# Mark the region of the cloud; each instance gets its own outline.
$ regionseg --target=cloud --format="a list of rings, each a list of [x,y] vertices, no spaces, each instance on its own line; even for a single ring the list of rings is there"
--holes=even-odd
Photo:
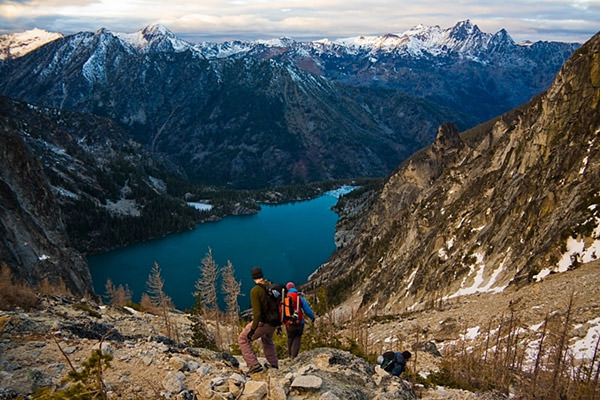
[[[285,36],[300,38],[334,38],[364,34],[399,33],[417,24],[451,26],[460,20],[469,19],[484,31],[491,32],[506,28],[515,39],[585,41],[595,33],[600,16],[600,3],[596,0],[544,0],[526,1],[507,0],[500,2],[488,0],[457,0],[450,2],[435,0],[409,1],[387,0],[360,1],[356,0],[276,0],[188,0],[171,1],[161,0],[0,0],[0,24],[9,32],[37,27],[66,34],[86,30],[95,30],[102,27],[119,32],[132,32],[152,23],[162,23],[177,34],[188,35],[258,38]]]

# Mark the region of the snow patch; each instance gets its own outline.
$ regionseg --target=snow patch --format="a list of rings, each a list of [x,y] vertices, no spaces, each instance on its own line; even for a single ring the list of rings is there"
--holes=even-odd
[[[410,287],[411,287],[414,282],[414,278],[419,268],[417,267],[411,274],[408,279],[408,283],[405,290],[406,290],[406,295],[408,295]]]
[[[571,350],[574,354],[576,359],[583,360],[590,360],[593,358],[596,347],[600,333],[600,316],[598,318],[591,320],[587,323],[591,325],[584,337],[578,340],[574,340],[570,347]]]
[[[567,250],[562,256],[555,266],[543,269],[538,274],[533,277],[536,281],[540,281],[552,273],[558,273],[565,272],[571,268],[574,263],[587,263],[599,258],[600,254],[600,241],[599,236],[600,218],[596,218],[596,227],[593,233],[594,241],[587,247],[585,240],[577,239],[570,237],[567,240]]]
[[[478,326],[475,327],[467,329],[467,331],[465,334],[461,334],[460,336],[462,340],[472,340],[476,339],[479,335],[479,333],[480,327]]]
[[[76,194],[68,190],[61,187],[51,186],[51,190],[55,193],[59,195],[64,197],[68,197],[74,199],[79,199],[79,195]]]
[[[443,300],[447,300],[452,298],[479,293],[498,293],[503,291],[507,286],[497,287],[493,287],[498,277],[504,269],[504,261],[500,264],[498,268],[494,270],[486,284],[485,283],[484,274],[487,266],[484,263],[484,255],[480,253],[474,253],[473,255],[476,260],[474,264],[470,265],[470,271],[461,283],[461,288],[453,294],[443,297]],[[465,288],[465,283],[473,276],[473,284]]]
[[[187,204],[192,207],[200,211],[210,211],[213,207],[211,204],[199,202],[188,202]]]
[[[128,311],[133,315],[135,315],[139,313],[134,309],[130,307],[127,306],[123,306],[124,309]]]
[[[528,329],[533,331],[537,331],[544,323],[544,321],[543,321],[538,324],[536,324],[531,326],[530,325]]]
[[[152,185],[157,191],[161,193],[165,193],[167,189],[167,187],[166,183],[162,180],[161,179],[150,176],[149,175],[149,179]]]

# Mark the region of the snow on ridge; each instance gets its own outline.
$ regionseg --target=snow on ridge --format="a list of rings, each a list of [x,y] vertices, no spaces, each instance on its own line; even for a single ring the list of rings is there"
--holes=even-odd
[[[9,57],[16,58],[20,57],[50,42],[63,37],[62,33],[46,31],[35,27],[34,29],[22,32],[4,35],[0,35],[0,60],[5,59]]]
[[[101,41],[99,46],[95,50],[84,64],[82,67],[82,74],[90,84],[96,81],[106,81],[106,71],[107,47],[105,42]]]
[[[195,46],[184,40],[177,38],[172,32],[162,25],[151,25],[132,33],[114,33],[114,35],[124,42],[130,45],[139,51],[144,52],[148,51],[152,44],[158,41],[166,40],[175,52],[182,52],[191,49],[195,49]]]
[[[367,50],[371,52],[388,51],[402,51],[414,56],[421,56],[426,53],[436,56],[448,53],[455,52],[476,62],[484,62],[475,55],[480,51],[485,51],[489,46],[495,35],[482,32],[468,20],[459,22],[455,26],[445,29],[438,26],[429,26],[419,25],[401,33],[392,33],[380,36],[360,36],[337,39],[333,43],[353,49]]]
[[[251,42],[231,41],[220,43],[203,42],[196,45],[192,48],[207,57],[219,59],[234,56],[236,55],[250,52],[253,48],[253,44]]]

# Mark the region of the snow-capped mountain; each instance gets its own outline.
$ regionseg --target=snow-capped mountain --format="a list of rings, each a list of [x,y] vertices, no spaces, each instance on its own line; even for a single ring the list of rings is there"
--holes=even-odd
[[[274,59],[292,63],[304,70],[350,86],[367,87],[380,87],[400,91],[428,100],[471,116],[482,122],[525,102],[548,87],[554,75],[572,52],[580,45],[576,43],[540,42],[517,44],[503,28],[494,34],[482,32],[477,26],[466,20],[446,29],[436,26],[426,26],[420,25],[406,31],[379,36],[361,36],[332,40],[326,39],[310,42],[298,42],[288,39],[258,42],[201,43],[195,46],[208,59],[252,57]]]
[[[153,51],[166,52],[181,52],[193,48],[192,44],[183,40],[179,39],[170,31],[162,25],[149,25],[143,29],[134,33],[129,34],[123,33],[115,33],[116,36],[134,47],[138,51],[145,53]]]
[[[386,175],[401,161],[434,138],[437,126],[446,121],[454,121],[463,130],[523,103],[548,87],[553,76],[577,45],[539,42],[528,46],[516,45],[504,30],[494,34],[483,33],[467,20],[447,29],[420,26],[403,33],[383,36],[300,42],[287,38],[263,41],[192,44],[179,39],[163,26],[153,25],[131,34],[120,34],[101,29],[96,32],[83,32],[53,41],[21,57],[0,63],[0,91],[7,96],[54,107],[95,113],[117,120],[138,140],[153,150],[175,156],[189,175],[200,181],[239,186],[258,186],[360,176]]]
[[[0,35],[0,60],[20,57],[52,41],[63,37],[63,35],[59,33],[54,33],[39,29],[34,29],[23,32],[4,35]]]
[[[94,113],[111,118],[123,125],[135,139],[145,144],[152,150],[166,153],[177,159],[191,177],[203,182],[251,187],[361,176],[385,175],[412,152],[430,141],[437,125],[449,119],[456,120],[463,126],[471,123],[467,118],[431,103],[399,93],[340,85],[320,75],[307,72],[291,62],[260,57],[218,59],[208,60],[193,46],[173,46],[172,35],[152,26],[127,40],[104,29],[68,36],[1,66],[0,90],[10,97],[55,107]]]

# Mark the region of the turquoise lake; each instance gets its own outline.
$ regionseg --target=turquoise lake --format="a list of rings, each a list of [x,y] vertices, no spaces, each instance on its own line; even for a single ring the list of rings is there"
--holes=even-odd
[[[195,229],[104,253],[87,257],[96,293],[105,294],[105,285],[108,278],[116,285],[127,285],[132,293],[133,300],[138,302],[146,288],[147,278],[155,262],[159,263],[165,284],[165,291],[173,300],[177,309],[185,310],[194,304],[194,284],[200,276],[199,267],[209,248],[219,266],[224,266],[229,259],[234,266],[236,277],[242,284],[239,302],[241,309],[249,308],[249,292],[254,284],[250,277],[250,269],[255,266],[262,267],[266,279],[282,283],[293,281],[298,284],[306,282],[308,276],[324,263],[335,250],[334,237],[335,227],[338,217],[331,209],[341,194],[349,192],[352,188],[343,188],[327,193],[316,199],[273,206],[263,205],[260,213],[249,216],[229,216],[217,222],[199,224]]]

